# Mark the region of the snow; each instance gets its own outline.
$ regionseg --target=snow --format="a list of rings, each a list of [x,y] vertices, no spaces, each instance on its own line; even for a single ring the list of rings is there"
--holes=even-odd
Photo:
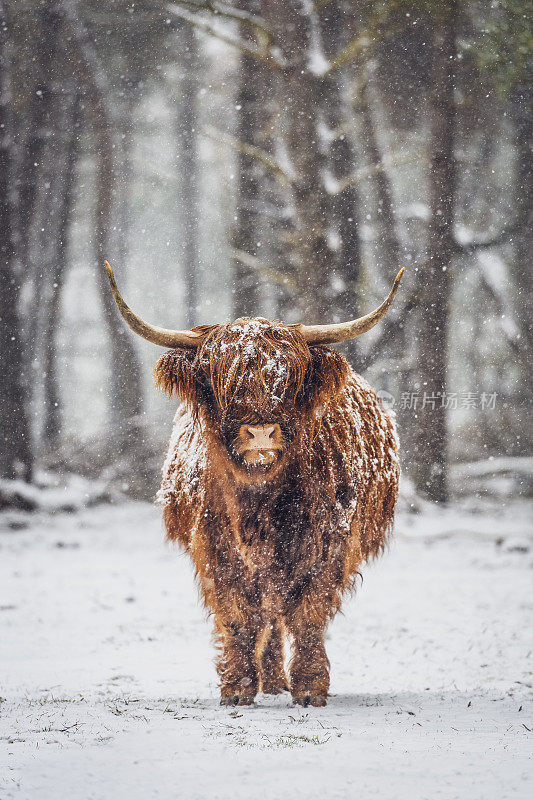
[[[491,457],[487,459],[465,464],[455,465],[455,472],[462,477],[477,476],[482,477],[492,475],[496,473],[520,473],[531,476],[533,475],[533,457],[529,456],[518,457]]]
[[[307,66],[310,73],[317,76],[325,75],[330,67],[330,63],[324,54],[319,27],[317,21],[314,4],[308,0],[303,0],[303,7],[310,18],[311,24],[309,30],[310,37],[308,42],[307,51]]]
[[[163,466],[161,486],[156,495],[156,503],[161,507],[168,505],[175,491],[176,483],[178,481],[191,489],[196,490],[199,474],[205,465],[205,448],[202,444],[203,421],[199,418],[195,423],[190,413],[185,405],[181,405],[178,409],[174,418],[173,426],[166,457]]]
[[[39,510],[51,513],[66,511],[71,512],[79,510],[83,507],[112,499],[117,493],[112,491],[105,481],[88,480],[78,475],[66,473],[58,474],[41,469],[37,469],[34,476],[34,483],[30,484],[22,480],[14,480],[0,479],[0,510],[5,506],[20,509],[27,511]]]
[[[485,280],[498,303],[500,310],[500,324],[508,336],[514,339],[518,337],[520,333],[519,329],[513,318],[515,301],[512,292],[512,288],[509,275],[509,270],[505,261],[499,254],[489,250],[477,252],[478,262]]]
[[[48,800],[146,800],[150,798],[289,798],[296,795],[323,800],[370,798],[520,799],[532,796],[533,654],[531,583],[533,562],[533,505],[525,500],[498,506],[470,504],[438,510],[424,504],[421,514],[399,513],[395,540],[386,556],[363,570],[364,582],[331,626],[327,645],[332,667],[332,696],[326,709],[293,709],[289,696],[259,698],[255,708],[219,708],[209,622],[199,604],[188,559],[164,544],[159,510],[145,504],[93,507],[75,514],[27,515],[28,528],[15,531],[6,526],[0,532],[0,636],[2,659],[0,734],[0,797]]]
[[[427,221],[431,218],[431,212],[430,208],[427,204],[420,202],[415,202],[403,205],[397,211],[398,216],[402,218],[411,218]]]

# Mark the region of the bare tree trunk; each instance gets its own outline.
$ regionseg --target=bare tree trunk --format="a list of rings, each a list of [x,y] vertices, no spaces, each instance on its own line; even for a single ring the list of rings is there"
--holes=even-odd
[[[21,478],[28,481],[32,479],[33,453],[29,423],[25,405],[25,369],[24,345],[19,314],[20,278],[16,271],[14,245],[14,219],[11,190],[11,181],[13,176],[12,131],[9,108],[10,100],[10,62],[7,44],[9,25],[2,2],[0,0],[0,268],[3,288],[0,294],[0,371],[3,389],[0,405],[0,478]]]
[[[44,122],[50,106],[50,80],[51,68],[57,54],[59,33],[62,19],[60,3],[52,1],[42,5],[36,16],[36,26],[39,31],[38,46],[36,57],[36,83],[31,88],[28,107],[25,116],[27,123],[24,131],[20,131],[22,150],[22,156],[18,171],[16,217],[17,255],[27,275],[30,271],[29,255],[40,170],[42,166],[42,157],[46,136]]]
[[[274,36],[275,43],[284,61],[284,66],[277,75],[278,104],[282,115],[282,132],[284,148],[290,161],[291,177],[291,197],[294,210],[294,267],[297,284],[297,295],[302,321],[321,322],[329,318],[330,270],[336,259],[336,253],[328,238],[329,200],[324,184],[325,157],[320,145],[319,126],[324,87],[323,78],[310,68],[309,60],[313,34],[311,16],[301,3],[286,3],[281,0],[262,0],[263,16]]]
[[[186,324],[190,328],[198,323],[199,301],[200,241],[199,218],[200,213],[199,192],[200,181],[198,144],[199,132],[199,118],[198,95],[200,85],[199,76],[201,65],[198,38],[192,25],[186,23],[180,28],[181,64],[183,74],[180,83],[181,94],[179,112],[176,118],[175,133],[178,144],[180,163],[181,209],[184,239],[182,251],[183,255],[183,273],[185,288]]]
[[[355,169],[355,155],[348,131],[348,115],[342,79],[337,71],[325,80],[325,90],[323,96],[323,114],[328,127],[329,144],[328,165],[334,179],[346,186],[331,199],[331,223],[335,228],[338,239],[336,264],[332,265],[333,281],[330,314],[333,320],[349,319],[357,316],[359,304],[359,282],[361,274],[361,251],[358,227],[358,210],[359,200],[355,184],[347,182]],[[321,31],[326,55],[330,60],[346,43],[346,36],[350,37],[354,33],[346,23],[341,3],[335,0],[322,17]],[[358,363],[358,340],[352,340],[341,348],[353,363]]]
[[[95,225],[95,244],[97,268],[96,277],[103,310],[103,317],[109,335],[111,371],[111,422],[118,427],[126,426],[142,411],[142,391],[140,362],[129,333],[125,328],[116,308],[103,267],[104,260],[110,257],[111,231],[114,208],[115,172],[113,128],[115,122],[108,84],[91,41],[74,6],[64,4],[65,13],[72,33],[72,44],[75,50],[76,67],[90,110],[90,119],[93,130],[97,163]]]
[[[346,314],[356,316],[358,304],[358,283],[360,278],[361,260],[361,251],[358,230],[358,195],[354,184],[347,181],[355,171],[355,154],[350,137],[348,121],[349,116],[342,78],[338,70],[325,79],[325,89],[323,95],[323,113],[328,126],[329,145],[328,162],[332,175],[339,182],[346,182],[345,188],[333,197],[331,208],[331,216],[339,237],[337,266],[336,268],[344,288],[339,291],[337,299],[334,303],[335,309],[342,319]],[[354,34],[353,26],[348,26],[341,2],[336,0],[329,4],[327,11],[322,15],[321,30],[326,56],[330,59],[334,57],[346,43],[346,38]]]
[[[118,263],[129,264],[130,242],[132,211],[132,193],[133,177],[132,154],[135,136],[134,121],[134,112],[137,99],[135,81],[127,75],[122,83],[123,101],[121,105],[119,125],[121,142],[119,174],[120,176],[117,182],[117,198],[115,204],[116,230],[114,234],[114,244],[117,254]]]
[[[518,435],[512,438],[519,454],[529,455],[532,443],[530,381],[533,370],[533,87],[530,79],[529,85],[524,83],[514,87],[510,98],[511,114],[514,125],[516,156],[516,213],[522,215],[523,208],[524,222],[513,237],[514,245],[511,267],[514,286],[515,312],[522,339],[522,349],[523,357],[518,359],[518,366],[522,371],[522,392],[518,389],[517,407],[513,413],[515,429]]]
[[[387,283],[392,280],[403,263],[401,242],[399,237],[394,214],[394,201],[392,181],[384,168],[375,172],[371,179],[377,204],[376,228],[378,233],[377,250],[380,268],[380,276]],[[389,391],[398,398],[412,384],[411,365],[405,355],[409,352],[409,333],[412,328],[412,321],[407,314],[400,324],[393,316],[386,319],[382,329],[382,338],[378,347],[371,355],[376,358],[389,357],[397,366],[394,372],[382,376],[381,388]],[[379,145],[376,122],[372,112],[371,95],[368,75],[363,74],[355,107],[360,116],[363,143],[369,165],[378,164],[384,159]],[[402,408],[400,403],[396,409],[402,447],[402,461],[409,475],[416,450],[413,440],[410,410]],[[387,325],[394,334],[386,336]]]
[[[237,195],[236,220],[233,228],[232,243],[234,249],[253,256],[257,256],[257,244],[260,228],[258,204],[262,201],[261,191],[264,180],[262,168],[251,156],[239,151],[237,155]],[[238,119],[237,136],[240,142],[260,146],[261,131],[265,118],[265,99],[262,92],[265,66],[250,56],[242,54],[240,58],[239,87],[237,98]],[[233,264],[234,317],[253,316],[259,314],[259,281],[257,272],[235,257]]]
[[[284,281],[276,283],[275,292],[275,300],[276,312],[280,320],[289,321],[295,317],[295,309],[298,303],[297,293],[292,286],[294,279],[294,271],[290,253],[291,244],[294,238],[293,233],[293,219],[286,200],[272,175],[266,174],[264,178],[263,198],[265,205],[266,224],[271,235],[269,258],[275,266],[284,277]]]
[[[45,185],[43,175],[47,167],[44,156],[50,133],[50,115],[53,104],[52,72],[58,56],[61,22],[60,4],[52,0],[36,9],[36,24],[40,34],[34,48],[34,69],[22,91],[24,103],[16,138],[19,156],[16,160],[15,182],[16,192],[14,228],[16,259],[21,269],[21,280],[25,285],[21,331],[24,337],[25,357],[27,368],[24,373],[24,395],[33,439],[37,438],[32,411],[38,391],[41,387],[41,371],[37,353],[41,340],[38,335],[42,314],[41,302],[45,281],[39,250],[44,237],[38,224],[39,208]]]
[[[377,226],[379,233],[379,247],[380,259],[383,269],[383,277],[387,283],[395,276],[402,265],[401,260],[401,245],[396,229],[393,207],[393,194],[392,185],[386,171],[382,169],[376,171],[372,178],[375,189],[378,207]],[[370,92],[368,80],[366,76],[362,82],[357,104],[357,109],[360,114],[365,147],[370,164],[379,164],[383,158],[379,147],[376,126],[373,120],[370,99]]]
[[[55,193],[57,206],[56,234],[51,261],[48,271],[48,284],[43,327],[43,371],[44,385],[43,400],[44,406],[42,438],[47,449],[52,449],[57,446],[61,433],[62,411],[57,360],[57,332],[59,323],[61,299],[67,265],[67,254],[76,164],[79,146],[80,97],[76,91],[65,111],[59,118],[63,132],[57,128],[55,138],[56,148],[63,150],[53,162],[58,176],[52,185]]]
[[[517,155],[517,204],[527,210],[527,216],[519,231],[514,236],[515,250],[513,262],[513,271],[516,290],[516,310],[521,330],[525,336],[527,352],[533,355],[533,109],[533,91],[532,84],[515,86],[511,99],[511,111],[514,124]]]
[[[448,498],[447,475],[447,418],[445,406],[441,399],[447,384],[447,339],[451,278],[450,269],[455,250],[453,232],[456,185],[454,150],[455,116],[454,95],[456,47],[457,0],[447,0],[436,16],[433,43],[432,97],[430,106],[432,135],[432,154],[430,176],[430,201],[431,217],[429,225],[428,257],[420,281],[417,341],[421,401],[418,408],[415,424],[416,460],[413,466],[416,489],[433,501],[444,501]]]

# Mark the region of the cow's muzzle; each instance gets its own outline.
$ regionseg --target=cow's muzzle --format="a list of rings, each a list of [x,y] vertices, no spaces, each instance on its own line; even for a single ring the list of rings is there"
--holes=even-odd
[[[267,468],[276,462],[284,449],[284,437],[279,423],[257,425],[245,424],[240,426],[232,447],[245,466],[253,468]]]

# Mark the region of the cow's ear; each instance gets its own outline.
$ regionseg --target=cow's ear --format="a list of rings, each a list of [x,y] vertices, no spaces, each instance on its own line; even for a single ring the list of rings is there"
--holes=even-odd
[[[349,375],[350,367],[344,356],[326,346],[320,345],[310,346],[311,358],[311,363],[305,385],[305,395],[310,406],[323,403],[336,394],[342,389]]]
[[[202,403],[207,402],[211,394],[211,388],[208,380],[203,372],[197,359],[195,350],[184,348],[177,348],[167,351],[158,361],[154,370],[154,378],[156,386],[169,396],[174,395],[194,407]]]

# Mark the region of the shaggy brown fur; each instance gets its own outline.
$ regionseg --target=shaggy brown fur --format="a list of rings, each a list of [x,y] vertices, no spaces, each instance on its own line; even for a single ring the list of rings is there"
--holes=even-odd
[[[207,336],[200,350],[176,349],[164,354],[155,368],[156,385],[184,401],[177,413],[158,498],[163,507],[168,538],[183,545],[192,557],[205,605],[213,612],[220,653],[218,661],[222,703],[250,704],[258,691],[277,693],[289,687],[296,703],[324,706],[329,688],[329,665],[324,646],[326,626],[339,608],[344,591],[352,587],[361,563],[382,551],[392,524],[399,474],[396,437],[393,424],[370,386],[352,371],[344,357],[324,346],[308,346],[295,326],[272,325],[262,318],[200,328]],[[263,467],[245,464],[235,443],[242,425],[270,425],[278,423],[282,434],[274,462]],[[289,677],[284,672],[283,643],[287,634],[293,643]]]

